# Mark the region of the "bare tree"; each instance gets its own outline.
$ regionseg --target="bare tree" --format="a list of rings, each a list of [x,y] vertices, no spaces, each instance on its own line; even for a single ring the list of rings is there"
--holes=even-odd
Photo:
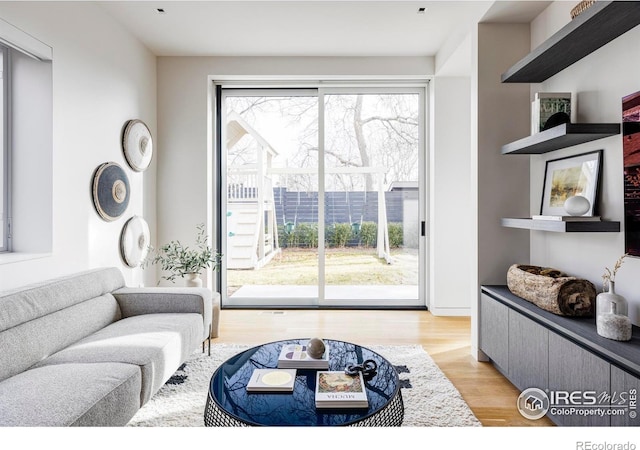
[[[382,167],[386,169],[384,183],[388,184],[392,181],[409,181],[418,179],[418,143],[419,137],[417,96],[390,94],[392,95],[364,94],[365,95],[332,95],[328,97],[325,107],[327,114],[327,134],[325,154],[329,165],[349,167]],[[364,184],[356,177],[348,176],[352,185],[344,187],[364,189],[368,191],[374,190],[374,180],[371,174],[364,176]]]
[[[417,95],[405,94],[373,94],[351,95],[325,95],[325,126],[324,147],[325,163],[327,167],[382,167],[386,169],[384,183],[388,184],[393,181],[414,181],[418,179],[418,144],[419,136]],[[318,135],[317,102],[310,101],[309,97],[234,97],[229,105],[250,123],[255,122],[258,116],[275,114],[285,119],[283,123],[286,128],[296,128],[298,137],[298,148],[287,159],[286,166],[299,168],[318,167]],[[327,190],[362,190],[371,191],[375,189],[373,175],[335,174],[327,179]],[[317,190],[317,180],[311,175],[289,175],[286,180],[288,188],[308,191]],[[230,156],[245,160],[247,147],[235,149],[236,154]]]

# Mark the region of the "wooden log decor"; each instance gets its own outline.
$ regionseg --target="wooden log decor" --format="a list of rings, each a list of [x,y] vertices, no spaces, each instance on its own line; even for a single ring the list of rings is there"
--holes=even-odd
[[[595,309],[596,288],[590,281],[573,277],[555,269],[535,266],[513,264],[509,269],[507,275],[507,286],[512,293],[528,301],[545,310],[558,315],[580,317],[592,317]]]

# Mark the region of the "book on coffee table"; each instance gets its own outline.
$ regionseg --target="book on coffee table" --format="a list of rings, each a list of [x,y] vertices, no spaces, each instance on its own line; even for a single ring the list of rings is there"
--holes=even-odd
[[[317,408],[368,408],[368,402],[367,395],[362,375],[359,371],[356,375],[348,375],[343,371],[318,371],[316,375],[315,404]]]
[[[293,392],[296,375],[296,369],[254,369],[252,375],[247,384],[246,390],[249,392]]]
[[[322,369],[327,370],[329,367],[329,346],[326,347],[325,352],[322,358],[316,359],[308,355],[306,345],[298,344],[285,344],[282,348],[278,359],[277,368]]]

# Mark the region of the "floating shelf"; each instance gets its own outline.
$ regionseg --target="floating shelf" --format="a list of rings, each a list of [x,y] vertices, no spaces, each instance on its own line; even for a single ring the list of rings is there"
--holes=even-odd
[[[567,147],[568,147],[620,134],[621,127],[619,123],[609,124],[574,124],[566,123],[532,135],[502,146],[502,154],[541,154]]]
[[[620,222],[606,221],[591,221],[575,222],[536,220],[529,218],[501,218],[501,225],[505,227],[554,232],[620,232]]]
[[[606,44],[640,24],[640,2],[630,1],[597,1],[550,38],[502,74],[501,81],[512,83],[537,83],[542,82]]]

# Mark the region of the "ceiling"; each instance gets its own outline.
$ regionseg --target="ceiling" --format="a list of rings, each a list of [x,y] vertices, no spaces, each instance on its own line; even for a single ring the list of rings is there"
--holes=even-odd
[[[159,56],[435,56],[444,45],[451,47],[452,40],[462,43],[471,26],[485,17],[492,21],[530,22],[551,2],[535,1],[520,1],[498,2],[474,0],[424,1],[346,1],[332,0],[310,1],[245,1],[145,1],[103,1],[98,3],[155,54]],[[424,14],[419,12],[419,8],[425,8]],[[165,13],[157,12],[160,7]]]

